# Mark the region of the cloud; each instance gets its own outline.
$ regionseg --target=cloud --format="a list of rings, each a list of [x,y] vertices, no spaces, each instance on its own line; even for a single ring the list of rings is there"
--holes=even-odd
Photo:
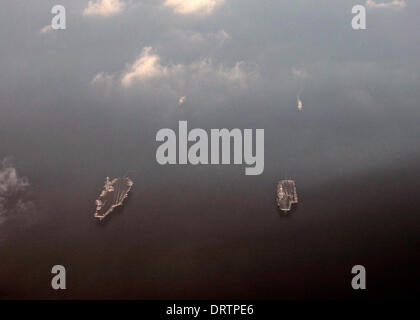
[[[306,71],[302,69],[292,68],[292,73],[294,77],[300,80],[302,80],[306,79],[309,75]]]
[[[125,3],[120,0],[89,0],[88,5],[88,7],[84,9],[83,14],[83,15],[88,16],[93,16],[95,15],[108,17],[119,13],[123,11],[125,7]]]
[[[244,61],[236,62],[234,66],[229,68],[221,64],[214,64],[210,58],[205,58],[195,61],[190,64],[174,64],[162,65],[160,61],[160,57],[154,52],[152,47],[144,47],[138,59],[132,64],[128,66],[126,71],[121,75],[121,85],[124,87],[130,87],[137,81],[142,81],[154,79],[175,78],[181,81],[187,78],[196,78],[215,77],[230,82],[245,83],[248,78],[256,75],[256,70],[248,70],[247,65]]]
[[[53,29],[51,25],[47,25],[45,26],[42,28],[41,28],[39,32],[42,34],[44,34],[49,33],[53,31]]]
[[[111,85],[113,81],[113,76],[108,74],[104,72],[99,72],[101,73],[96,74],[92,80],[91,83],[93,85],[99,83],[103,83],[109,85]]]
[[[0,195],[3,196],[7,194],[12,193],[17,191],[21,191],[26,188],[29,184],[25,178],[22,178],[18,176],[16,169],[12,167],[8,167],[5,165],[5,161],[3,161],[3,166],[1,170],[0,171]]]
[[[9,164],[7,160],[2,160],[2,166],[0,170],[0,224],[4,222],[11,214],[15,214],[25,212],[33,206],[32,202],[24,200],[24,192],[29,186],[27,179],[19,176],[16,169]]]
[[[200,45],[200,46],[205,45],[209,45],[214,46],[218,45],[220,46],[229,41],[231,37],[229,33],[227,33],[224,29],[214,32],[202,33],[189,30],[172,30],[168,33],[171,37],[176,39],[176,41],[185,43],[186,44],[195,46]]]
[[[222,29],[217,32],[213,33],[209,33],[207,34],[207,38],[210,40],[216,41],[217,43],[222,44],[227,41],[231,40],[231,36],[226,31]]]
[[[222,4],[225,0],[165,0],[164,6],[168,7],[172,7],[175,13],[184,15],[195,14],[211,14],[218,5]]]
[[[180,105],[185,103],[187,95],[193,100],[200,95],[201,99],[205,96],[208,103],[214,99],[222,101],[229,96],[243,94],[246,90],[254,88],[260,78],[257,64],[239,61],[229,65],[213,61],[211,57],[203,57],[188,63],[165,63],[152,47],[147,46],[143,48],[140,55],[133,63],[127,65],[122,71],[109,74],[102,72],[95,75],[91,81],[92,85],[106,84],[110,84],[115,89],[124,89],[124,94],[135,95],[139,94],[147,101],[156,101],[156,98],[165,101],[169,104],[175,100]],[[149,100],[152,96],[154,100]]]
[[[122,74],[121,81],[121,85],[125,87],[131,86],[134,81],[159,77],[164,77],[171,73],[176,72],[182,66],[178,65],[172,65],[164,66],[160,64],[160,58],[157,54],[153,53],[152,47],[144,47],[139,57],[132,65],[128,66],[127,71]]]
[[[207,77],[211,78],[215,77],[226,82],[235,83],[245,85],[248,80],[254,79],[258,77],[258,72],[250,65],[244,61],[236,62],[234,66],[230,68],[225,66],[222,64],[214,64],[211,58],[204,58],[194,62],[189,66],[189,68],[193,75],[199,76],[201,78]]]
[[[407,6],[405,0],[393,0],[389,2],[376,2],[373,0],[367,0],[365,5],[370,8],[402,8]]]

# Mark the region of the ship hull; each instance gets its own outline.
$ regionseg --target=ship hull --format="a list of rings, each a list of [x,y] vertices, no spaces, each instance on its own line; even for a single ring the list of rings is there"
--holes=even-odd
[[[133,183],[129,178],[117,178],[110,181],[107,178],[104,188],[96,202],[97,207],[95,212],[94,217],[100,220],[104,219],[108,215],[117,207],[120,206],[127,197]]]

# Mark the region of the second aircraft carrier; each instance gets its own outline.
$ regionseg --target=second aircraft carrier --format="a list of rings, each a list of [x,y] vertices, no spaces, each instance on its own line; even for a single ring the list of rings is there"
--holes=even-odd
[[[290,211],[291,209],[292,204],[298,202],[298,198],[296,190],[295,181],[293,180],[282,180],[278,183],[277,192],[277,202],[279,209],[285,212]]]

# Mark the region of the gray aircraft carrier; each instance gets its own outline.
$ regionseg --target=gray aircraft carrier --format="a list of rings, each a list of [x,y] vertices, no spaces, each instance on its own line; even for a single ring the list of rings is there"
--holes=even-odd
[[[282,180],[278,183],[277,192],[277,202],[279,209],[285,212],[290,211],[291,209],[292,204],[298,202],[298,198],[296,190],[295,181],[291,180]]]
[[[107,177],[105,183],[104,188],[96,202],[97,207],[95,212],[94,217],[101,220],[114,210],[115,207],[122,205],[124,200],[127,196],[133,184],[132,180],[129,178],[116,178],[111,181],[110,182],[109,177]]]

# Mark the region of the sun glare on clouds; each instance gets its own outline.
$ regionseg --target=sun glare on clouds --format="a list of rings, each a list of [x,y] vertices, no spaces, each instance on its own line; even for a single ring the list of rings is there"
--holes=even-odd
[[[86,16],[105,16],[105,17],[114,15],[119,13],[123,11],[125,7],[125,3],[120,0],[90,0],[88,3],[88,7],[84,9],[83,14]]]
[[[217,6],[224,2],[224,0],[165,0],[164,6],[168,7],[172,7],[175,13],[180,14],[186,15],[191,14],[208,14],[212,13]]]

